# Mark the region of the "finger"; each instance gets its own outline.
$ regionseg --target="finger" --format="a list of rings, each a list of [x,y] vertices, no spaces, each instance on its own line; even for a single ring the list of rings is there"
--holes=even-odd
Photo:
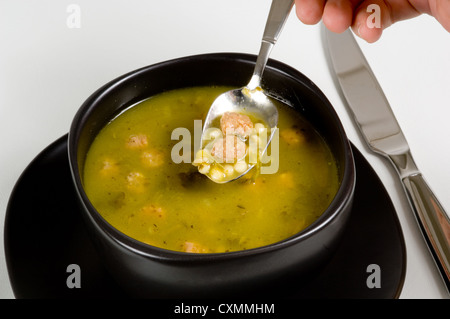
[[[351,25],[353,20],[353,6],[352,1],[344,0],[328,0],[325,5],[322,19],[325,25],[330,31],[339,33],[343,32],[348,29]]]
[[[431,15],[435,17],[440,24],[449,32],[450,32],[450,1],[431,0],[433,1],[429,1],[430,5],[430,11]]]
[[[304,23],[310,25],[318,23],[322,17],[325,0],[295,0],[296,9],[296,13],[299,19]]]
[[[385,2],[381,0],[366,0],[356,9],[352,29],[355,34],[370,43],[377,41],[382,36],[383,29],[391,25],[391,13]]]
[[[410,1],[404,0],[390,1],[390,2],[379,0],[364,0],[356,10],[352,28],[356,34],[370,43],[377,41],[381,37],[382,31],[393,24],[393,23],[418,16],[420,13],[416,8],[412,6]]]

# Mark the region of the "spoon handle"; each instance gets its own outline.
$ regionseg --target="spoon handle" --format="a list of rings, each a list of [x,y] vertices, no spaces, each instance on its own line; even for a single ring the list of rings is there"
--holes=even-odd
[[[249,89],[254,89],[259,86],[262,75],[272,49],[275,44],[276,43],[294,4],[294,0],[273,0],[271,6],[265,28],[263,36],[260,50],[253,75],[248,86]]]

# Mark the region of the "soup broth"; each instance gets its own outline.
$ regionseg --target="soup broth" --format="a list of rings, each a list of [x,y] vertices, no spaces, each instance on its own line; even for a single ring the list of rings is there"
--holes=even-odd
[[[170,250],[198,253],[216,253],[249,249],[275,243],[298,233],[316,220],[330,204],[339,186],[337,167],[332,153],[323,139],[300,114],[282,103],[277,103],[279,114],[279,168],[275,174],[252,174],[226,184],[215,183],[204,175],[191,163],[175,163],[172,159],[172,150],[181,140],[172,140],[172,132],[178,128],[187,128],[191,134],[191,159],[194,160],[194,120],[204,119],[211,104],[218,95],[229,89],[225,87],[195,87],[165,92],[141,102],[123,112],[102,129],[91,145],[85,163],[83,180],[84,188],[89,199],[98,212],[113,226],[130,237],[148,244]]]

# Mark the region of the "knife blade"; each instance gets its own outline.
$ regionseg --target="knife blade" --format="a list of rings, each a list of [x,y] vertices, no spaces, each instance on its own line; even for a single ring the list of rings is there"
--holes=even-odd
[[[413,158],[407,141],[384,93],[350,29],[340,34],[331,32],[322,25],[324,45],[327,49],[329,63],[345,101],[361,134],[369,147],[372,151],[388,159],[394,165],[416,220],[449,294],[450,294],[450,224],[449,217],[425,180]]]

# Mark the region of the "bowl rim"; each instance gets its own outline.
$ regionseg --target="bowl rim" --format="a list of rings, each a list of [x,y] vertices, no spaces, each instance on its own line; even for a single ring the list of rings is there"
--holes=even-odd
[[[150,245],[135,239],[117,229],[104,219],[91,203],[84,190],[81,179],[81,175],[78,169],[78,140],[83,127],[79,125],[90,115],[86,111],[91,109],[94,102],[100,100],[111,91],[143,73],[179,63],[186,63],[210,60],[228,60],[234,63],[255,63],[256,55],[235,52],[231,53],[207,53],[180,57],[156,63],[136,69],[119,76],[103,85],[89,96],[77,111],[72,121],[68,135],[68,154],[70,170],[77,194],[84,208],[84,213],[100,232],[106,235],[111,240],[128,250],[148,258],[155,258],[161,261],[169,261],[173,262],[182,261],[201,262],[213,260],[230,259],[266,253],[293,245],[310,237],[333,222],[340,212],[350,205],[355,190],[356,178],[355,166],[352,149],[343,126],[334,108],[325,95],[314,83],[301,72],[282,62],[270,58],[265,69],[291,78],[295,81],[300,82],[316,94],[335,120],[337,132],[344,149],[344,165],[342,165],[343,177],[338,190],[329,206],[314,222],[299,232],[280,241],[266,245],[249,249],[236,251],[213,253],[191,253],[171,250]]]

